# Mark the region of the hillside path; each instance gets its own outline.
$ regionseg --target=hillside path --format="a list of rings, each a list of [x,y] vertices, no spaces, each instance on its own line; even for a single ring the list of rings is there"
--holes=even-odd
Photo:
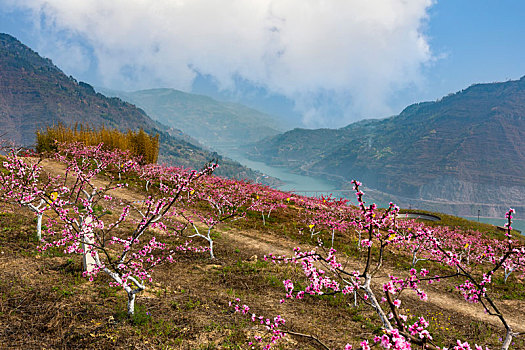
[[[240,247],[244,247],[253,250],[259,251],[262,256],[272,253],[275,255],[285,255],[289,257],[293,256],[293,248],[299,246],[303,249],[311,250],[312,247],[299,244],[285,237],[276,237],[262,233],[258,231],[254,232],[235,230],[221,232],[221,235]],[[435,290],[431,290],[426,286],[422,286],[428,296],[427,302],[441,309],[446,310],[497,326],[502,327],[500,320],[485,313],[481,305],[466,302],[459,294],[453,294],[450,296],[446,294]],[[507,321],[514,331],[521,332],[525,332],[525,303],[521,301],[511,300],[496,301],[497,306],[501,309],[504,314]],[[389,275],[397,273],[392,269],[382,267],[381,274],[373,278],[373,286],[380,287],[389,280]],[[363,270],[364,266],[355,260],[348,259],[340,262],[345,266],[347,271],[358,270]],[[413,290],[406,290],[411,299],[419,299]]]

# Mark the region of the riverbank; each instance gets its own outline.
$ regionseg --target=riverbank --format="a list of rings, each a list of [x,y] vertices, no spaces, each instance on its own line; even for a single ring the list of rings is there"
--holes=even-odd
[[[240,150],[230,148],[225,150],[229,157],[244,165],[268,175],[279,179],[283,182],[277,188],[284,191],[293,192],[302,195],[311,196],[332,195],[336,197],[345,197],[356,203],[354,192],[347,189],[343,190],[337,189],[335,185],[330,181],[293,173],[288,168],[271,166],[262,162],[249,159],[244,156]],[[435,212],[441,212],[465,218],[474,221],[478,221],[478,216],[472,216],[477,210],[474,204],[449,203],[442,201],[420,201],[407,198],[402,198],[365,187],[366,196],[365,200],[369,203],[375,203],[380,207],[387,207],[390,201],[391,201],[403,208],[410,209],[420,209]],[[492,216],[479,216],[479,222],[485,223],[497,226],[503,226],[505,223],[504,214],[500,218]],[[513,227],[517,230],[525,233],[525,220],[516,218],[513,222]],[[469,211],[472,215],[467,215]]]

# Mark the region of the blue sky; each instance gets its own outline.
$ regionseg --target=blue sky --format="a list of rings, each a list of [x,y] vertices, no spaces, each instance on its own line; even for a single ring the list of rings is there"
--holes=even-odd
[[[475,1],[450,0],[438,2],[430,10],[430,16],[427,33],[429,41],[434,53],[446,55],[428,69],[427,74],[429,81],[429,87],[428,98],[436,98],[442,95],[459,90],[473,83],[482,82],[504,81],[510,79],[518,79],[525,75],[525,22],[522,18],[525,14],[525,2],[517,0],[487,1]]]
[[[491,1],[369,0],[369,7],[356,0],[348,0],[348,6],[337,0],[325,1],[323,6],[300,0],[262,1],[243,7],[232,1],[178,1],[177,7],[168,1],[160,2],[82,0],[0,0],[0,32],[11,34],[41,54],[52,59],[64,72],[92,85],[124,90],[158,87],[168,87],[208,94],[214,97],[242,102],[279,116],[294,125],[338,127],[363,118],[379,118],[396,114],[411,103],[436,99],[476,83],[518,79],[525,74],[525,1],[511,0]]]

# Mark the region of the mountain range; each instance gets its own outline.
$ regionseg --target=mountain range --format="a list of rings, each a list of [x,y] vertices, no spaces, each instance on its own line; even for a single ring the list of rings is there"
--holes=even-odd
[[[124,131],[128,129],[137,130],[142,127],[147,133],[160,135],[160,147],[159,162],[169,164],[200,169],[207,161],[216,160],[221,164],[216,174],[230,177],[256,179],[260,174],[214,152],[203,149],[196,140],[186,134],[179,129],[163,125],[153,120],[141,109],[118,98],[109,98],[97,92],[89,85],[66,75],[48,59],[42,57],[10,35],[0,33],[0,136],[19,145],[32,146],[35,142],[35,132],[49,125],[60,123],[71,125],[78,123],[91,126],[99,126],[114,127]]]
[[[404,206],[416,206],[463,215],[475,215],[479,209],[482,215],[500,217],[509,206],[518,207],[518,215],[524,218],[525,206],[525,76],[521,80],[483,84],[476,84],[436,101],[413,104],[396,116],[378,120],[364,120],[339,129],[297,129],[265,139],[252,145],[248,150],[248,154],[252,159],[262,160],[270,165],[287,167],[297,172],[332,179],[342,188],[351,188],[349,182],[356,177],[374,192],[377,198],[392,199]]]
[[[216,101],[206,96],[190,94],[171,89],[156,89],[131,92],[106,92],[130,101],[126,103],[119,98],[109,98],[97,92],[89,85],[67,76],[48,59],[43,58],[11,36],[0,33],[0,136],[29,147],[35,142],[35,131],[58,122],[70,125],[78,122],[92,126],[116,127],[121,130],[142,128],[149,133],[159,133],[161,142],[160,162],[199,169],[208,160],[217,159],[221,164],[217,174],[231,177],[256,179],[260,174],[203,147],[246,149],[248,157],[297,172],[332,180],[343,190],[351,188],[350,181],[355,177],[364,183],[375,199],[387,202],[391,200],[404,207],[412,206],[463,215],[475,215],[480,211],[483,216],[501,217],[510,205],[517,210],[517,217],[525,217],[525,101],[525,76],[520,80],[474,85],[436,101],[419,103],[409,106],[398,115],[389,118],[364,120],[339,129],[296,129],[279,134],[285,127],[272,117],[241,105]],[[250,147],[239,146],[257,139]]]
[[[172,89],[153,89],[130,92],[117,91],[96,88],[107,96],[116,96],[141,108],[150,116],[157,121],[184,131],[187,134],[196,139],[202,144],[215,149],[226,149],[257,141],[267,137],[276,135],[287,129],[276,118],[240,104],[235,103],[218,101],[207,96],[188,93]]]

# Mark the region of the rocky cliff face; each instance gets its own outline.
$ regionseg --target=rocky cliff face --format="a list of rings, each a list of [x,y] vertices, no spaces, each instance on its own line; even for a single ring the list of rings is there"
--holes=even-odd
[[[450,177],[444,177],[436,180],[424,185],[419,188],[419,195],[417,198],[424,200],[434,200],[455,202],[478,203],[490,204],[496,198],[500,198],[502,202],[512,205],[516,205],[525,204],[525,183],[523,186],[511,185],[488,185],[461,180]]]
[[[423,185],[420,189],[419,199],[426,207],[431,205],[437,208],[442,208],[441,212],[454,213],[466,216],[476,216],[479,210],[485,216],[503,218],[508,209],[512,207],[517,210],[517,217],[521,218],[525,218],[525,186],[509,185],[504,186],[495,184],[491,185],[470,182],[449,177],[436,180],[431,183]]]

